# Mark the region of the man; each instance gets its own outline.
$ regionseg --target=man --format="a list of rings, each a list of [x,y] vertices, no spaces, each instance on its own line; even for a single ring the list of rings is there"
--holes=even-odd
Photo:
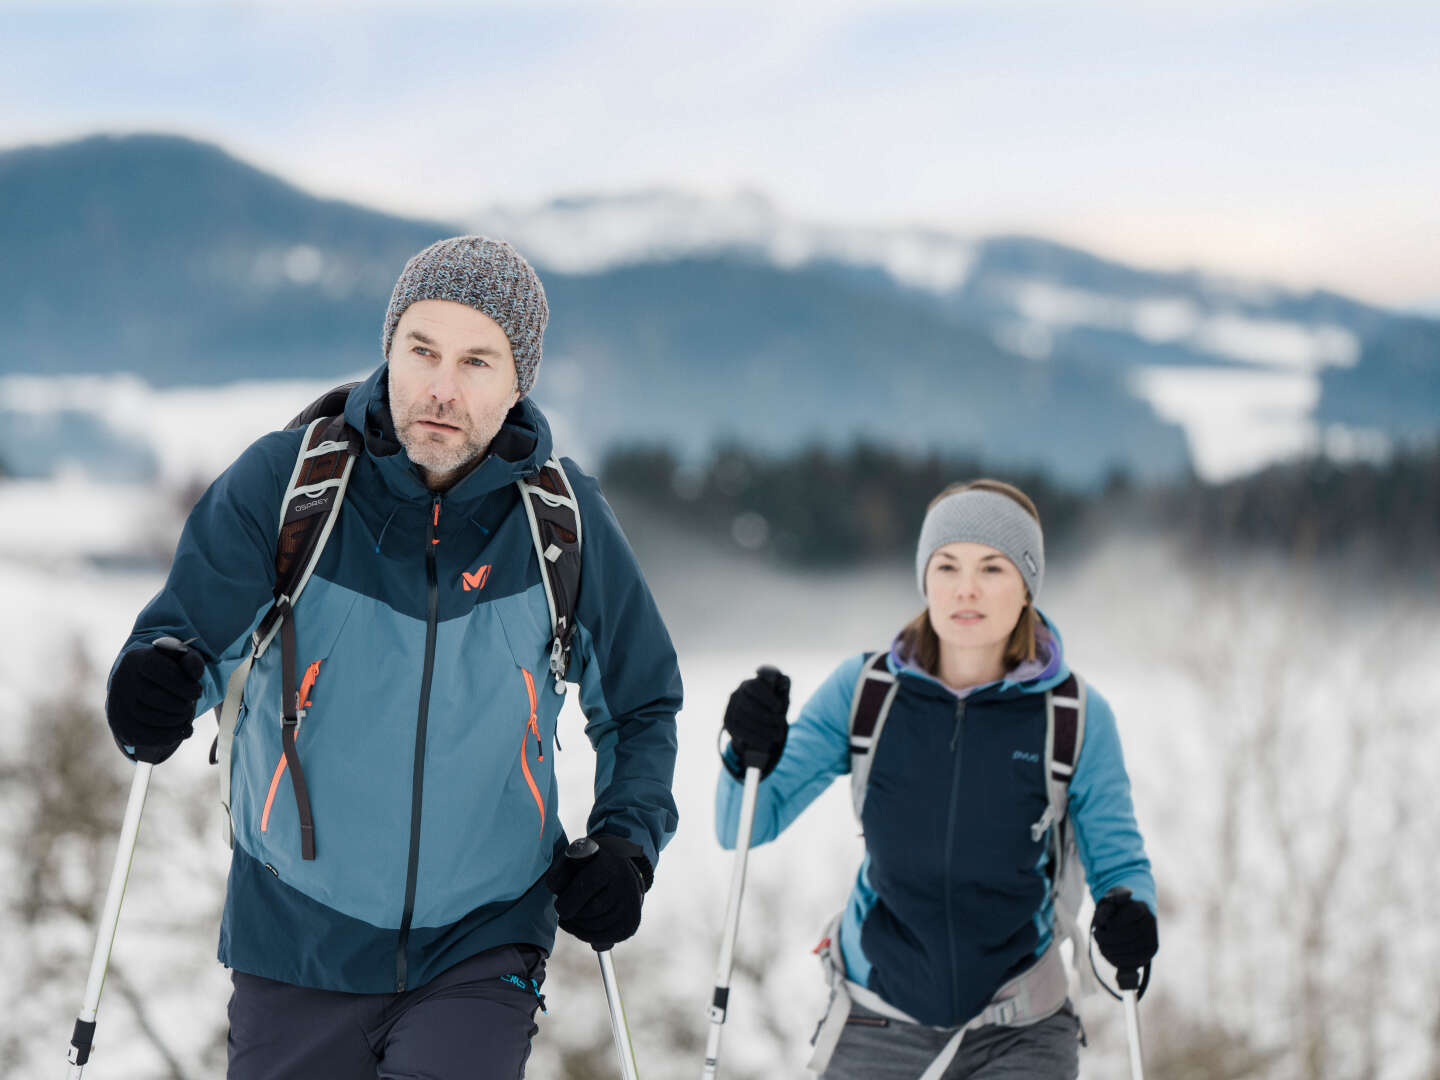
[[[278,643],[253,661],[234,731],[229,804],[234,843],[218,958],[232,970],[228,1075],[234,1080],[517,1077],[528,1056],[544,968],[557,925],[591,943],[616,943],[634,934],[659,851],[677,828],[672,782],[681,686],[673,648],[638,566],[595,480],[563,461],[579,507],[582,561],[568,678],[578,684],[597,758],[596,797],[587,828],[600,850],[588,861],[565,860],[552,761],[561,692],[547,675],[552,634],[544,584],[518,479],[533,475],[553,452],[548,423],[528,397],[539,369],[548,303],[536,273],[509,245],[470,235],[437,242],[405,265],[384,318],[382,366],[347,395],[343,416],[364,437],[333,532],[289,619],[293,660],[287,666]],[[262,436],[208,489],[187,520],[166,585],[140,615],[111,675],[106,713],[118,744],[135,760],[163,762],[191,732],[194,716],[220,702],[231,675],[251,653],[253,632],[272,605],[280,514],[305,432],[293,428]],[[282,714],[293,713],[293,744],[282,745]],[[188,652],[154,647],[166,635],[187,643]]]

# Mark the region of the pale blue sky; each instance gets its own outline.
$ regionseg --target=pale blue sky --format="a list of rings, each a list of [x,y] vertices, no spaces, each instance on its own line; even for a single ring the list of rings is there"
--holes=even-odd
[[[800,217],[841,222],[923,222],[970,231],[1021,230],[1065,240],[1152,266],[1199,266],[1303,286],[1324,285],[1390,304],[1440,307],[1440,3],[1108,2],[885,5],[857,0],[689,5],[652,3],[487,5],[436,2],[386,6],[319,2],[29,5],[0,1],[0,148],[103,131],[165,130],[207,138],[312,190],[393,210],[462,219],[491,204],[528,205],[556,195],[670,186],[720,193],[753,187]]]

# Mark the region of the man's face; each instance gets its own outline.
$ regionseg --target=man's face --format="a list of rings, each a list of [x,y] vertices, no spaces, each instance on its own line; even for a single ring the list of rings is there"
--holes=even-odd
[[[408,307],[398,322],[388,357],[390,404],[397,436],[412,461],[424,471],[427,485],[439,491],[449,487],[486,453],[506,416],[519,397],[512,349],[501,327],[488,316],[465,305],[447,300],[422,300]]]

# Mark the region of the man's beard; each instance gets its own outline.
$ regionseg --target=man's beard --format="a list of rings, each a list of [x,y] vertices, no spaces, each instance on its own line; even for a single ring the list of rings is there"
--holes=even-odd
[[[452,481],[472,466],[487,453],[491,443],[503,424],[507,411],[502,400],[492,412],[475,417],[464,416],[454,407],[447,408],[428,401],[409,403],[397,401],[392,388],[391,403],[392,417],[397,437],[412,462],[426,474],[427,481]],[[460,443],[435,441],[414,426],[420,420],[430,420],[455,426],[462,437]]]

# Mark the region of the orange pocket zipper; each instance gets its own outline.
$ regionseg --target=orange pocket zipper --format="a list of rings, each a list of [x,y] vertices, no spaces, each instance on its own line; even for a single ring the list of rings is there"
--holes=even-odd
[[[537,744],[537,761],[544,762],[543,751],[537,716],[537,698],[533,679],[529,670],[521,668],[528,695],[530,710],[525,731],[522,735],[520,759],[525,779],[538,808],[540,820],[540,829],[542,837],[545,819],[545,807],[542,797],[531,772],[528,762],[526,743],[529,736],[533,733]]]
[[[287,764],[283,751],[272,777],[262,814],[260,831],[265,834],[268,830],[268,820],[279,783],[286,770]],[[308,698],[318,676],[321,660],[316,660],[309,665],[303,678],[297,697],[298,706],[301,710],[309,708],[313,704]],[[299,732],[297,728],[296,735],[297,741]]]

